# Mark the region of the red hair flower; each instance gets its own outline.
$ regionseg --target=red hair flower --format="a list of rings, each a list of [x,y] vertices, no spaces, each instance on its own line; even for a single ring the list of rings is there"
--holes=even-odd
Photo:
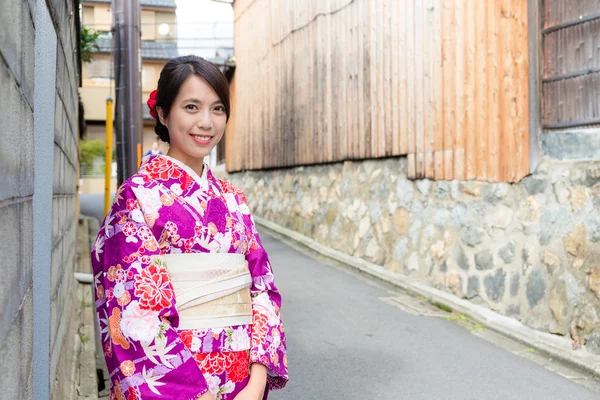
[[[149,110],[150,115],[155,119],[157,119],[156,102],[157,90],[153,90],[150,94],[147,103]]]

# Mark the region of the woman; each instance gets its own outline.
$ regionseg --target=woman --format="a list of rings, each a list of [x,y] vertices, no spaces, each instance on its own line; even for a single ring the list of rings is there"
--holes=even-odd
[[[222,138],[230,112],[228,82],[215,65],[193,55],[169,60],[161,73],[157,88],[148,101],[152,116],[157,119],[155,130],[161,140],[171,144],[167,155],[152,155],[145,158],[138,172],[119,187],[112,207],[105,219],[92,251],[96,303],[105,355],[111,382],[111,399],[252,400],[266,399],[269,390],[281,388],[288,382],[285,337],[279,314],[281,298],[273,282],[273,273],[266,253],[262,246],[243,193],[228,182],[215,178],[203,160]]]

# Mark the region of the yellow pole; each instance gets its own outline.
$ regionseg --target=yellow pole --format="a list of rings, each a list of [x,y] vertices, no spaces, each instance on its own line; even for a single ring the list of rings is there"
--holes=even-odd
[[[104,202],[104,215],[107,215],[110,207],[110,196],[112,168],[112,147],[113,125],[113,100],[109,97],[106,101],[106,136],[105,159],[105,179]]]
[[[139,143],[137,145],[137,162],[138,168],[139,168],[141,164],[142,154],[142,145],[143,144]]]

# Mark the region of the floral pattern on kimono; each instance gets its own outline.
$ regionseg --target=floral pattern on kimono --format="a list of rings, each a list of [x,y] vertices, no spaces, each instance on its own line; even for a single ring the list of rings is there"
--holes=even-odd
[[[194,400],[209,389],[217,400],[230,400],[248,384],[251,363],[261,363],[267,367],[268,374],[265,400],[270,390],[282,388],[288,380],[285,335],[280,316],[281,297],[274,283],[271,265],[259,237],[243,192],[228,182],[215,178],[206,164],[201,177],[180,161],[162,155],[145,158],[138,172],[124,183],[117,192],[112,207],[104,221],[92,250],[95,303],[101,331],[104,353],[111,381],[111,399],[173,399]],[[252,324],[208,329],[178,330],[179,319],[175,294],[169,278],[168,266],[162,256],[167,254],[201,252],[244,254],[251,276]]]

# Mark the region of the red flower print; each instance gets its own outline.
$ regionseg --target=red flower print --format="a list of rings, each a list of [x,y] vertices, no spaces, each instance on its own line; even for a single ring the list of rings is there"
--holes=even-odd
[[[169,232],[169,234],[173,236],[176,234],[177,234],[178,228],[176,224],[171,221],[167,221],[165,225],[165,229]]]
[[[254,309],[253,312],[252,340],[252,347],[256,347],[265,341],[267,335],[268,329],[268,317],[265,313],[260,313],[258,310]]]
[[[227,374],[230,379],[234,382],[240,382],[246,378],[249,374],[249,359],[248,354],[245,350],[240,352],[234,352],[228,353],[229,358],[232,360],[230,368],[227,369]]]
[[[171,302],[173,298],[173,292],[169,280],[167,270],[163,267],[151,264],[138,275],[135,276],[135,294],[139,299],[140,309],[150,309],[154,311],[160,311],[171,306]]]
[[[147,102],[147,107],[148,105],[150,115],[155,119],[157,119],[156,103],[157,91],[158,90],[153,90],[150,94],[148,99]]]
[[[183,190],[187,190],[192,182],[193,182],[193,178],[188,174],[184,172],[183,172],[181,177],[180,178],[181,187]]]
[[[215,352],[211,353],[197,353],[194,357],[201,370],[204,374],[219,374],[223,373],[226,369],[230,369],[233,361],[229,355],[228,357],[228,353],[220,352]]]
[[[123,233],[128,236],[131,236],[136,234],[137,233],[137,229],[133,223],[129,222],[123,227]]]
[[[126,204],[127,209],[130,211],[132,211],[138,208],[138,203],[136,200],[132,199],[127,199]]]
[[[139,400],[140,398],[138,394],[138,390],[137,387],[134,386],[129,388],[129,392],[128,395],[127,400]]]
[[[175,167],[173,163],[169,160],[163,157],[155,157],[149,162],[145,165],[146,173],[153,179],[167,180],[172,178],[173,179],[179,179],[182,174],[180,169]]]
[[[138,233],[139,237],[144,241],[150,240],[153,236],[153,234],[150,228],[146,226],[143,226],[139,228]]]
[[[178,332],[179,337],[182,341],[187,349],[190,349],[192,345],[192,341],[194,336],[192,332],[193,331],[187,330],[183,331]]]
[[[112,357],[113,353],[112,343],[111,341],[107,341],[105,344],[104,352],[107,357]]]

